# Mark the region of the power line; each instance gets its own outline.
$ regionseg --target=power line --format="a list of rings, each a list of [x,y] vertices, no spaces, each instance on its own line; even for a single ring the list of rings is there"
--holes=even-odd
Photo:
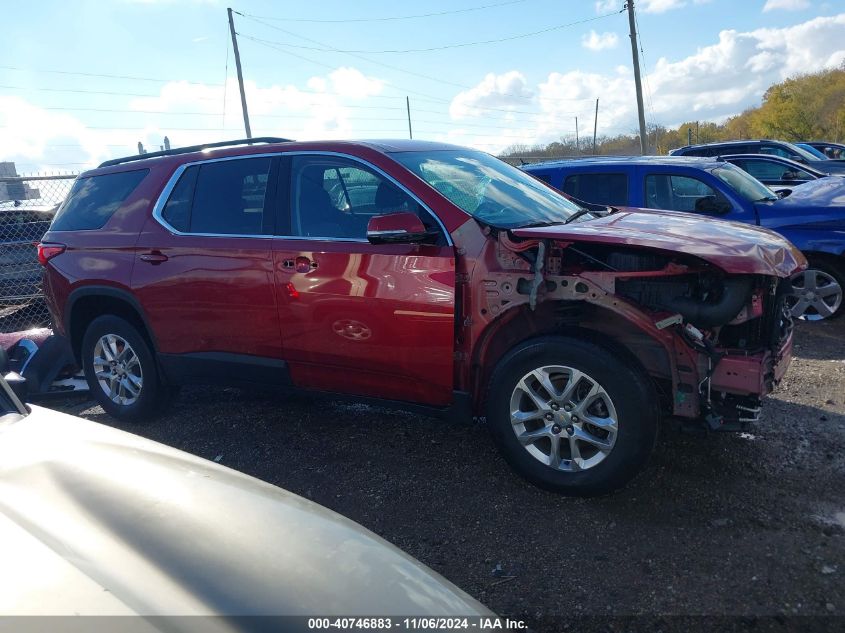
[[[531,32],[493,39],[463,42],[433,47],[398,49],[373,50],[367,49],[339,49],[331,47],[326,48],[275,42],[281,45],[301,49],[326,52],[377,54],[394,54],[428,52],[507,42],[552,32],[566,28],[591,22],[616,15],[624,10],[616,11],[564,24],[557,25]],[[254,17],[239,13],[241,16],[272,28],[294,35],[296,35],[281,28],[267,23]]]
[[[78,89],[67,89],[4,85],[0,85],[0,89],[19,90],[27,90],[48,92],[88,94],[137,97],[160,98],[162,94],[123,92],[90,90]],[[193,99],[202,100],[217,100],[217,97],[212,97],[192,96]]]
[[[222,113],[214,112],[197,112],[175,111],[147,110],[121,109],[88,108],[86,107],[43,107],[44,110],[55,111],[83,111],[130,114],[132,113],[147,114],[180,115],[211,116],[218,116]]]
[[[23,68],[8,66],[0,66],[0,69],[24,72],[42,73],[103,78],[121,79],[162,83],[174,82],[175,83],[181,82],[194,85],[219,86],[223,84],[218,84],[202,82],[198,82],[176,79],[168,79],[144,77],[124,75],[101,74],[70,71],[39,69]]]
[[[524,2],[527,0],[508,0],[508,1],[467,8],[422,14],[373,18],[324,19],[288,18],[284,17],[264,16],[257,16],[246,14],[250,17],[278,21],[308,23],[351,23],[395,21],[433,17],[473,12],[487,9],[500,7]]]
[[[367,58],[357,54],[347,52],[346,54],[369,63],[391,69],[401,73],[425,79],[434,82],[471,90],[476,87],[470,85],[451,81],[402,68]],[[273,40],[266,40],[238,32],[237,34],[247,39],[274,50],[323,67],[335,70],[337,67],[317,61],[278,47],[286,45]],[[430,95],[399,86],[388,85],[389,88],[404,92],[422,96],[443,103],[452,103],[447,100],[439,99]],[[592,101],[592,98],[551,98],[537,97],[538,100],[561,101]],[[531,100],[535,97],[510,93],[502,93],[498,96],[505,96]],[[321,42],[287,31],[284,31],[296,37],[323,45]],[[266,25],[277,30],[284,30],[272,25]]]
[[[334,70],[338,67],[314,60],[278,47],[276,42],[260,39],[238,32],[237,34],[248,40],[258,43],[258,44],[316,65]],[[449,84],[453,82],[441,80],[422,74],[404,70],[385,64],[361,58],[368,62],[397,70],[406,74],[413,75],[436,82]],[[389,85],[388,87],[395,90],[432,99],[437,99],[436,97],[414,90],[397,86]],[[468,87],[461,84],[453,84],[460,87]],[[446,100],[442,100],[443,103],[450,103]],[[360,57],[353,54],[354,57]]]
[[[176,111],[137,109],[130,109],[52,106],[36,106],[48,111],[95,112],[130,114],[147,114],[205,116],[223,116],[226,112]],[[342,104],[336,104],[342,108],[369,110],[381,110],[404,111],[404,107],[398,106],[351,104]],[[523,111],[472,105],[467,105],[469,109],[489,110],[506,114],[515,114],[527,116],[539,116],[545,113]],[[282,114],[271,114],[254,114],[254,118],[308,118],[312,115]],[[483,123],[475,123],[451,121],[450,124],[468,127],[497,127],[504,129],[513,127]],[[448,116],[448,112],[443,111],[417,108],[415,112],[444,116]],[[318,107],[335,104],[315,102],[296,103],[295,106]],[[386,119],[382,117],[369,118],[365,117],[350,117],[349,120],[404,120],[402,119]],[[290,104],[279,104],[283,107],[290,107]],[[434,123],[441,123],[438,121],[424,121]],[[490,116],[490,120],[500,120]]]

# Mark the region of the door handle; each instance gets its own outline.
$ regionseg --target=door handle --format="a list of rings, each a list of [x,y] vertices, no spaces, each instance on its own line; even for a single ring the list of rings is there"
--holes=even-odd
[[[160,264],[168,260],[168,256],[165,255],[157,251],[153,251],[153,252],[141,254],[139,257],[140,260],[146,262],[156,265]]]
[[[311,261],[308,257],[300,256],[293,259],[287,259],[282,261],[282,267],[287,270],[291,270],[298,273],[307,273],[317,268],[319,264],[315,261]]]

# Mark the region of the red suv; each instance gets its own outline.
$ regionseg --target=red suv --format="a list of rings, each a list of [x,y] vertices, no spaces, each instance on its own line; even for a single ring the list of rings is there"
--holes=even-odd
[[[79,177],[39,248],[46,271],[45,287],[56,328],[68,336],[96,397],[109,415],[140,419],[163,407],[175,386],[188,382],[257,383],[399,402],[432,412],[484,417],[503,455],[518,472],[538,485],[572,494],[599,494],[621,486],[642,467],[654,445],[661,414],[704,420],[713,428],[737,429],[758,417],[760,400],[783,374],[791,357],[791,322],[783,304],[789,277],[806,263],[790,242],[767,230],[680,213],[583,207],[525,173],[479,151],[419,141],[297,142],[266,138],[201,146],[113,160]]]

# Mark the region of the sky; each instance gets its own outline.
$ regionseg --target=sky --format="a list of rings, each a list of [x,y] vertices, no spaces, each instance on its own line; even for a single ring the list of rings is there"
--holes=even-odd
[[[278,136],[295,139],[408,138],[408,104],[414,138],[447,141],[495,153],[509,146],[543,144],[574,136],[591,137],[595,121],[599,136],[637,132],[637,116],[628,20],[622,0],[434,0],[424,3],[371,0],[303,2],[256,0],[30,0],[0,0],[5,29],[0,42],[0,161],[15,161],[20,173],[80,171],[109,158],[136,153],[139,140],[149,151],[158,149],[166,135],[174,147],[245,136],[226,8],[233,8],[253,136]],[[688,120],[722,120],[760,103],[766,88],[787,77],[845,65],[845,0],[635,0],[647,123],[673,126]]]

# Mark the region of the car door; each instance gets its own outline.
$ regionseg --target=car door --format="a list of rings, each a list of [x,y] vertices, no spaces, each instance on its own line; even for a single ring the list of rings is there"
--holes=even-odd
[[[724,193],[715,178],[703,171],[700,176],[689,173],[675,173],[662,171],[645,172],[643,183],[645,206],[650,208],[689,212],[725,219],[751,223],[756,223],[756,217],[743,206]]]
[[[273,240],[273,263],[278,299],[278,311],[284,349],[294,384],[305,388],[437,405],[452,402],[455,322],[455,255],[448,236],[431,213],[415,197],[380,170],[356,159],[330,154],[310,153],[294,155],[284,161],[279,191],[287,203],[281,222],[287,233]],[[402,211],[416,213],[434,235],[429,244],[370,244],[365,235],[370,217]]]
[[[173,372],[199,373],[206,377],[212,371],[231,372],[236,369],[255,374],[247,379],[261,378],[262,367],[277,367],[278,363],[268,363],[266,359],[281,359],[281,341],[276,312],[271,246],[275,216],[275,185],[279,158],[265,155],[218,159],[182,166],[174,175],[139,237],[131,284],[135,295],[139,299],[156,339],[162,362],[174,364]],[[237,381],[237,373],[229,376]]]

